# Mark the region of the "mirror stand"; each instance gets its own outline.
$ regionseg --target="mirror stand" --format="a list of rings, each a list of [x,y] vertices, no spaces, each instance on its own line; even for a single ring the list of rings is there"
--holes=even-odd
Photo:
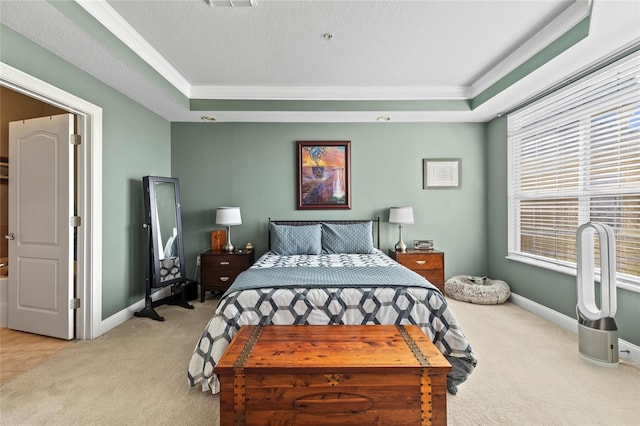
[[[195,297],[188,297],[189,289],[195,288],[197,294],[197,282],[186,277],[184,252],[182,237],[181,208],[178,178],[144,176],[143,181],[145,204],[145,221],[143,225],[145,232],[145,307],[133,315],[140,317],[146,317],[159,321],[164,321],[163,317],[156,312],[155,307],[166,304],[175,305],[190,309],[195,307],[187,302]],[[153,289],[161,289],[169,286],[171,290],[171,295],[154,301],[151,296]]]
[[[171,286],[171,295],[154,301],[151,297],[151,291],[152,287],[151,283],[153,271],[152,268],[151,255],[153,252],[151,249],[151,228],[150,224],[142,224],[146,230],[147,236],[146,243],[148,256],[145,256],[145,307],[133,315],[137,317],[147,317],[159,321],[164,321],[164,317],[160,316],[154,308],[165,304],[181,306],[187,309],[194,309],[194,306],[188,303],[185,289],[187,285],[194,284],[193,280],[186,279],[182,282],[176,283]]]

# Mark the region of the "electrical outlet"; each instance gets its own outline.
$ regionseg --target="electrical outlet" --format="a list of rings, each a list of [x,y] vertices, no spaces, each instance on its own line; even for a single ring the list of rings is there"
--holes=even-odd
[[[201,262],[201,258],[200,255],[198,255],[196,261],[196,265],[199,266],[200,266]]]

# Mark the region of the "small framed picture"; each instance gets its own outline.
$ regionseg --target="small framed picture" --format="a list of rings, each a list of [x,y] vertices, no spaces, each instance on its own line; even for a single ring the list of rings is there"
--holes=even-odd
[[[417,250],[433,250],[433,240],[414,240],[414,249]]]
[[[211,232],[211,250],[214,251],[221,251],[224,244],[225,244],[226,240],[226,231],[222,230],[215,230]]]
[[[423,189],[460,189],[462,184],[462,167],[461,159],[452,158],[450,159],[423,159]]]

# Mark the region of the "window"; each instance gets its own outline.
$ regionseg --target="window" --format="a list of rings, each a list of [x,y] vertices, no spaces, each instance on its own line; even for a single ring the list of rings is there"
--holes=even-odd
[[[576,231],[580,225],[589,221],[606,223],[614,229],[617,242],[617,268],[619,285],[640,292],[640,52],[636,52],[589,75],[513,113],[508,116],[509,180],[509,258],[573,274],[576,269]],[[596,256],[600,256],[596,245]]]

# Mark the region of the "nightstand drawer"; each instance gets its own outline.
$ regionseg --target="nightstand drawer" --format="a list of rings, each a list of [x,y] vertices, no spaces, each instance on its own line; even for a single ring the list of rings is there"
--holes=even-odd
[[[433,270],[417,270],[413,271],[426,278],[430,282],[435,285],[442,290],[444,283],[444,269],[435,269]]]
[[[443,256],[435,255],[432,253],[404,253],[396,259],[399,263],[415,271],[421,270],[444,269],[444,261]]]
[[[206,282],[206,287],[208,288],[225,290],[233,283],[235,279],[242,271],[239,270],[231,271],[214,270],[206,271],[203,268],[202,274],[202,278],[203,282]]]
[[[226,291],[240,273],[248,268],[253,264],[255,257],[254,251],[229,253],[208,250],[201,253],[201,302],[204,301],[204,296],[206,291],[210,291],[218,293]]]
[[[206,267],[218,270],[243,270],[247,268],[251,265],[249,261],[250,260],[248,256],[228,255],[218,255],[210,259]],[[203,271],[204,273],[204,266]]]
[[[405,252],[397,252],[394,250],[389,250],[389,256],[402,265],[412,270],[425,278],[439,289],[444,294],[444,253],[436,250],[422,251],[418,251],[409,249]]]

